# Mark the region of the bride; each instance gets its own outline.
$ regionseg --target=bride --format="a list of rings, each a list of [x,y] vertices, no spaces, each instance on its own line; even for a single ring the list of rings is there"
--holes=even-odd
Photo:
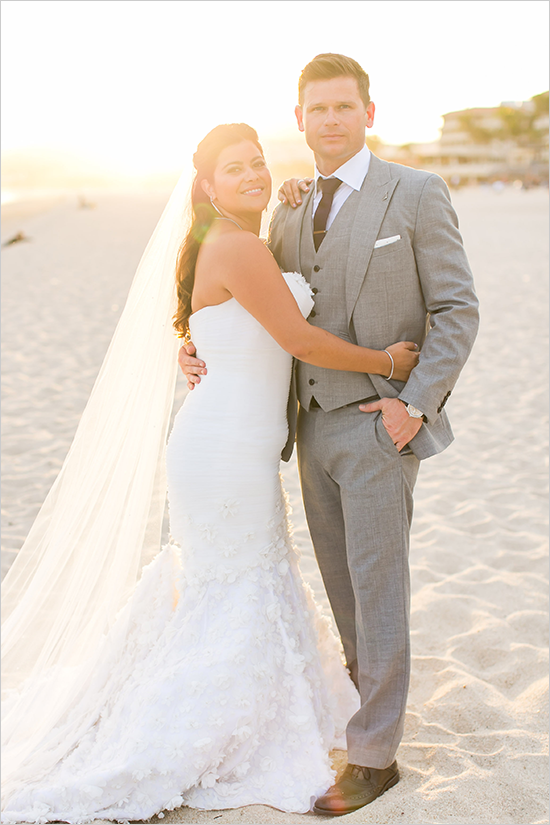
[[[313,305],[310,289],[299,273],[281,273],[259,236],[261,216],[271,196],[271,180],[255,130],[243,123],[218,126],[203,139],[194,157],[193,220],[184,240],[181,184],[173,196],[140,265],[126,307],[66,463],[6,581],[4,773],[3,822],[138,820],[183,805],[203,809],[221,809],[261,803],[289,812],[304,812],[334,781],[328,751],[342,744],[346,723],[358,707],[358,696],[341,659],[339,643],[302,579],[289,535],[278,461],[287,436],[286,409],[293,356],[319,366],[387,375],[395,362],[395,376],[404,381],[419,359],[412,343],[398,343],[381,352],[354,346],[306,322]],[[177,414],[166,452],[171,541],[141,571],[164,500],[161,494],[166,424],[172,400],[176,348],[169,330],[173,304],[173,271],[177,247],[175,328],[180,335],[189,332],[210,369]]]

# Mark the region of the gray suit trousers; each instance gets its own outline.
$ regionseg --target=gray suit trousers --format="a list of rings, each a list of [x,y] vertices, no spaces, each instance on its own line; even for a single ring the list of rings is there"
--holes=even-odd
[[[383,769],[392,763],[402,736],[410,672],[410,649],[409,632],[410,588],[408,554],[413,505],[412,494],[420,463],[414,454],[400,455],[383,425],[380,412],[368,414],[360,411],[357,403],[327,413],[319,408],[306,411],[301,407],[298,422],[298,459],[306,515],[321,572],[342,640],[347,662],[359,687],[362,706],[350,721],[347,730],[348,759],[350,763]]]

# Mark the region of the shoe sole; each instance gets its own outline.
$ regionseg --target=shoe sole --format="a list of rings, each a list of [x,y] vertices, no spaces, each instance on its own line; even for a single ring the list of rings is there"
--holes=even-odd
[[[348,810],[340,811],[331,811],[313,806],[312,812],[320,815],[329,816],[341,816],[353,813],[358,810],[376,800],[388,790],[399,782],[400,777],[398,771],[394,776],[389,779],[383,787],[379,794],[373,799],[371,801],[359,806]]]

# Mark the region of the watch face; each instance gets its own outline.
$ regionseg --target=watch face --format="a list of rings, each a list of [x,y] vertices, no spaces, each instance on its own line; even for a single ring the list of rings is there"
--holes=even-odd
[[[410,404],[407,407],[408,414],[412,417],[417,418],[421,418],[423,417],[423,413],[418,409]]]

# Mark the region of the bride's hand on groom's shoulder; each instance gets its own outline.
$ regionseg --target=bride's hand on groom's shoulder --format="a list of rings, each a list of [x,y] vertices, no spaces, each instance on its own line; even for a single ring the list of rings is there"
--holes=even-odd
[[[187,386],[189,390],[193,390],[195,385],[201,382],[200,375],[206,375],[207,371],[205,363],[195,357],[196,349],[193,343],[190,341],[181,347],[178,353],[178,363],[187,380]]]
[[[302,192],[306,193],[309,192],[309,187],[313,181],[313,178],[300,179],[292,178],[284,181],[278,191],[278,199],[284,204],[288,204],[293,208],[295,208],[302,203]]]

